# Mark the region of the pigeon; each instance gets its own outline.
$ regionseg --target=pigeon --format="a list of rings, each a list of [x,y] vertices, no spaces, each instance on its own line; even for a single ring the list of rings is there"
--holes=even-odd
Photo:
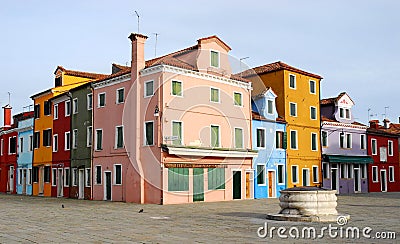
[[[61,207],[64,208],[64,204],[62,204]]]
[[[140,209],[138,213],[143,213],[145,211],[142,209]]]

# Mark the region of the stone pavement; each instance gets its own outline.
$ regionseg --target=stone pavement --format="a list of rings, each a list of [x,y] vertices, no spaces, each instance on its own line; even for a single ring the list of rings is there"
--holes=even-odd
[[[282,239],[278,237],[276,230],[272,238],[261,238],[257,236],[257,230],[267,222],[268,228],[273,227],[296,227],[300,230],[304,227],[314,227],[318,230],[328,223],[303,223],[270,221],[265,219],[267,213],[275,213],[279,211],[278,199],[246,200],[212,203],[199,203],[179,205],[141,205],[128,203],[93,201],[8,195],[1,194],[0,199],[0,243],[102,243],[106,242],[143,243],[222,243],[226,242],[251,243],[259,242],[313,243],[329,242],[342,243],[381,243],[383,240],[362,238],[360,239],[330,238],[327,232],[323,239]],[[343,196],[338,196],[338,212],[352,215],[346,226],[363,228],[372,227],[372,236],[378,231],[394,231],[397,235],[397,239],[386,240],[386,243],[400,243],[400,193],[371,193]],[[138,213],[143,207],[144,213]],[[335,222],[333,226],[339,227]]]

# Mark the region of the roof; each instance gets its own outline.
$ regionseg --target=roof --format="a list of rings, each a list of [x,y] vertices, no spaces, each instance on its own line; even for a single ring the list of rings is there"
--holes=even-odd
[[[46,90],[33,95],[29,98],[34,99],[43,95],[47,94],[52,93],[52,88],[50,88]]]
[[[285,63],[280,61],[278,61],[273,63],[267,64],[250,69],[240,73],[242,77],[251,77],[257,75],[265,74],[268,73],[282,70],[286,70],[290,71],[309,76],[315,78],[319,79],[323,79],[324,78],[319,75],[315,74],[296,68]]]
[[[267,118],[266,118],[258,113],[259,112],[253,111],[252,112],[252,119],[254,120],[269,121],[273,121],[275,120],[271,120]],[[286,121],[281,117],[277,117],[276,120],[276,122],[281,123],[286,123]]]
[[[345,95],[349,96],[348,95],[346,92],[341,92],[337,97],[333,97],[322,99],[320,100],[320,104],[323,105],[329,105],[334,104],[339,100]],[[354,103],[350,97],[349,97],[352,102]]]
[[[335,119],[328,118],[325,116],[321,116],[321,121],[324,122],[328,122],[343,123],[341,122],[340,122]],[[366,125],[356,121],[353,122],[349,124],[352,124],[350,125],[366,126]]]
[[[385,128],[384,126],[378,125],[378,128],[375,128],[369,127],[367,130],[368,133],[380,135],[395,136],[399,137],[400,135],[400,124],[392,124],[392,122],[389,126],[389,128]]]
[[[78,71],[72,70],[68,70],[66,69],[62,66],[57,66],[56,71],[53,73],[56,74],[57,72],[57,70],[61,70],[65,75],[75,76],[80,77],[92,79],[97,79],[102,78],[108,75],[104,74],[93,73]]]

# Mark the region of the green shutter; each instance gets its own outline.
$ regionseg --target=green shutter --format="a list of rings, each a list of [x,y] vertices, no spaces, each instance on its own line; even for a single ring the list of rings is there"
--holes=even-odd
[[[211,88],[211,101],[214,102],[219,102],[219,90],[215,88]]]
[[[283,132],[283,149],[287,149],[287,132]]]
[[[243,130],[239,128],[235,128],[235,148],[243,148]]]
[[[178,81],[172,81],[172,94],[178,96],[182,96],[182,83]]]
[[[178,140],[174,140],[173,143],[175,145],[182,145],[182,123],[180,122],[173,122],[173,128],[172,135],[174,136],[178,136]]]
[[[219,147],[220,144],[219,139],[219,126],[211,126],[211,147]]]
[[[187,168],[169,168],[168,171],[168,191],[188,191],[189,189],[189,169]]]
[[[218,69],[219,65],[219,53],[214,51],[211,51],[211,66],[213,67],[217,67]]]
[[[208,190],[214,190],[221,189],[225,189],[225,168],[209,168],[208,171]]]
[[[238,106],[242,106],[242,97],[241,93],[234,93],[234,104]]]

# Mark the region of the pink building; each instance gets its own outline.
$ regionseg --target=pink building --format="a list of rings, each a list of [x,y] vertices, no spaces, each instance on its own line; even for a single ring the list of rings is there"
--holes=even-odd
[[[131,34],[132,48],[132,60],[130,73],[124,71],[94,84],[94,142],[93,165],[94,173],[93,198],[98,199],[144,203],[170,204],[200,201],[223,201],[227,200],[253,198],[252,186],[253,172],[251,168],[252,159],[257,154],[251,151],[251,83],[244,79],[232,75],[228,52],[232,49],[216,36],[199,39],[194,46],[145,62],[144,57],[144,47],[147,37],[140,34]]]

